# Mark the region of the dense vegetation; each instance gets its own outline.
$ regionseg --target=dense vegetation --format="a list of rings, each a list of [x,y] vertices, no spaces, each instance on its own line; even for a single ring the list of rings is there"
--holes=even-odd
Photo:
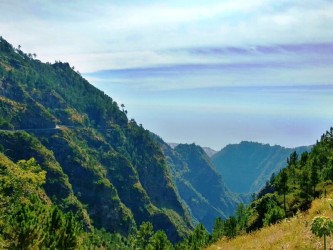
[[[52,209],[44,206],[56,206],[66,219],[67,213],[73,213],[77,217],[84,232],[100,232],[93,235],[92,240],[98,242],[101,237],[107,238],[108,233],[118,233],[123,237],[133,237],[144,222],[150,222],[156,232],[163,229],[170,240],[176,242],[188,235],[193,227],[189,212],[181,201],[173,184],[166,160],[159,146],[151,137],[149,132],[132,120],[128,120],[123,105],[119,108],[117,103],[102,92],[91,85],[66,63],[42,63],[33,56],[13,47],[1,37],[0,42],[0,152],[13,162],[34,158],[36,162],[45,173],[46,177],[40,188],[44,193],[47,204],[38,201],[45,211],[45,217],[36,219],[46,220]],[[32,209],[38,205],[23,209]]]
[[[82,220],[71,212],[63,213],[59,207],[53,204],[42,189],[42,184],[45,183],[46,174],[36,162],[33,158],[27,161],[22,160],[15,164],[2,154],[0,154],[0,198],[1,203],[0,210],[0,248],[3,249],[115,249],[171,249],[172,245],[163,231],[158,231],[154,233],[152,224],[149,222],[144,223],[126,239],[118,234],[111,234],[102,230],[92,229],[88,232],[84,231]]]
[[[311,147],[285,148],[277,145],[271,146],[268,144],[263,144],[255,142],[250,142],[244,141],[238,144],[230,144],[212,156],[212,160],[218,171],[222,176],[228,188],[232,191],[238,193],[257,193],[265,186],[265,182],[270,179],[270,178],[273,173],[277,173],[286,166],[287,162],[285,161],[290,154],[295,151],[300,154],[311,149]],[[242,172],[242,176],[238,174]]]
[[[304,152],[299,156],[295,150],[287,159],[287,166],[276,175],[273,175],[266,185],[248,206],[241,204],[238,207],[235,214],[225,219],[221,218],[217,218],[214,223],[212,233],[208,233],[203,225],[199,224],[188,238],[176,246],[182,249],[201,249],[211,245],[213,249],[251,249],[255,247],[263,249],[270,249],[276,245],[281,246],[291,245],[297,247],[301,245],[308,247],[303,238],[311,239],[311,244],[318,244],[318,240],[314,239],[310,229],[310,224],[315,214],[318,215],[322,214],[326,215],[329,207],[333,207],[331,203],[331,199],[324,199],[322,203],[311,210],[312,218],[306,213],[306,219],[302,219],[304,215],[300,215],[302,211],[306,211],[310,208],[312,201],[320,196],[325,197],[329,192],[332,197],[333,183],[333,128],[332,128],[322,136],[321,140],[316,143],[310,152]],[[275,227],[256,233],[257,230],[273,225],[285,218],[296,216],[293,225],[288,221],[281,226]],[[254,235],[258,235],[263,238],[259,241]],[[301,238],[303,231],[308,234]],[[286,229],[295,226],[293,231]],[[266,240],[273,241],[265,245]],[[290,238],[283,239],[282,236]],[[282,231],[279,227],[285,228]],[[327,214],[332,214],[331,210]],[[266,236],[260,236],[262,234]]]
[[[211,231],[213,226],[214,221],[211,219],[216,213],[217,210],[219,216],[215,216],[214,219],[221,216],[225,218],[233,214],[240,200],[226,188],[221,176],[217,172],[214,166],[207,155],[202,148],[194,144],[179,144],[174,150],[184,161],[189,169],[180,176],[188,185],[192,185],[198,193],[200,193],[204,200],[208,201],[210,207],[215,210],[212,214],[211,210],[205,211],[205,208],[198,206],[197,202],[193,196],[188,193],[186,189],[178,188],[179,192],[184,194],[181,195],[191,209],[192,212],[199,216],[198,220],[205,225],[205,227]]]
[[[133,120],[128,120],[123,106],[121,111],[114,101],[88,83],[66,63],[44,64],[10,45],[1,37],[0,42],[0,140],[1,164],[5,170],[1,176],[8,185],[14,185],[16,180],[11,180],[11,170],[22,178],[18,187],[7,188],[4,183],[1,187],[1,203],[6,204],[1,222],[1,243],[3,248],[18,249],[40,248],[55,249],[87,248],[92,247],[111,249],[115,247],[121,249],[168,249],[173,247],[169,240],[176,242],[186,237],[176,248],[182,249],[186,246],[197,248],[207,243],[208,232],[200,223],[191,234],[192,223],[187,209],[182,202],[172,180],[176,176],[182,176],[196,194],[204,202],[215,202],[213,209],[217,211],[216,216],[224,215],[223,209],[228,208],[230,214],[237,203],[230,198],[220,178],[213,168],[207,156],[199,147],[192,145],[185,150],[174,151],[189,171],[182,173],[181,169],[170,168],[159,144],[153,139],[151,134]],[[216,192],[222,192],[216,202],[207,187],[194,180],[199,177],[196,170],[202,167],[207,169],[210,176],[209,180],[217,184]],[[13,192],[22,193],[20,197],[11,202]],[[197,158],[192,160],[185,152],[190,153]],[[23,190],[35,190],[23,194]],[[174,169],[181,173],[175,174]],[[7,208],[8,203],[12,209]]]
[[[233,238],[235,236],[255,231],[263,227],[274,224],[287,217],[293,216],[302,211],[308,210],[311,206],[312,201],[319,196],[326,197],[327,193],[332,192],[333,174],[333,127],[320,138],[310,152],[303,152],[300,156],[294,151],[287,160],[287,166],[276,175],[273,175],[270,180],[257,196],[255,200],[250,203],[248,207],[242,210],[243,219],[239,220],[239,216],[231,217],[227,220],[221,223],[217,219],[214,225],[222,224],[221,228],[216,226],[214,228],[219,228],[216,233],[221,237]],[[228,220],[233,220],[233,230],[226,228],[226,224],[228,224]]]
[[[229,191],[224,184],[221,176],[216,170],[210,159],[203,149],[197,145],[193,144],[177,144],[173,149],[160,138],[156,135],[152,135],[159,143],[171,169],[172,177],[176,186],[180,196],[190,210],[192,216],[196,221],[201,223],[211,232],[213,228],[214,220],[219,217],[226,219],[226,218],[234,213],[238,203],[245,201]]]
[[[206,250],[218,250],[225,249],[232,250],[243,249],[241,250],[252,249],[268,250],[277,249],[306,249],[311,250],[320,249],[324,249],[324,241],[323,237],[317,237],[312,231],[312,226],[315,218],[322,217],[326,217],[333,218],[333,210],[331,209],[333,194],[331,191],[325,198],[324,196],[313,201],[310,209],[304,212],[301,212],[290,218],[285,219],[280,222],[270,226],[265,227],[259,230],[232,238],[223,237],[218,241],[209,246]],[[333,239],[332,236],[327,237],[327,243],[328,249],[332,248]]]
[[[225,187],[221,177],[201,148],[195,145],[179,145],[173,150],[159,139],[133,120],[128,120],[123,105],[121,111],[117,103],[86,81],[66,63],[44,64],[11,45],[0,37],[0,248],[5,249],[200,249],[223,237],[230,238],[256,230],[309,208],[313,199],[326,193],[333,180],[333,129],[323,135],[310,152],[293,153],[289,156],[286,168],[267,182],[264,188],[247,207],[242,204],[235,208],[240,199],[232,195]],[[198,223],[194,229],[190,214],[197,221],[202,221],[205,225]],[[228,218],[235,209],[236,213]]]
[[[0,245],[1,249],[7,248],[12,249],[76,249],[79,243],[78,236],[82,229],[81,225],[76,217],[71,213],[64,214],[57,206],[52,206],[50,202],[40,186],[45,182],[46,174],[36,162],[33,158],[27,161],[22,160],[15,164],[2,154],[0,154],[0,196],[1,200],[0,213]]]

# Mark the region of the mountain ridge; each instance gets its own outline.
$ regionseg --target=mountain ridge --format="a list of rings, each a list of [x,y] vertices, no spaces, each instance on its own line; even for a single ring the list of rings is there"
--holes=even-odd
[[[305,151],[309,151],[312,146],[303,146],[295,148],[288,148],[277,145],[272,146],[269,144],[265,144],[257,142],[243,141],[241,143],[235,144],[229,144],[214,155],[213,155],[212,160],[220,174],[223,176],[228,187],[233,191],[239,193],[257,193],[260,189],[264,187],[266,181],[268,181],[273,173],[277,173],[281,169],[287,165],[287,158],[295,151],[299,154]],[[239,177],[239,172],[243,173],[244,178]]]
[[[210,158],[206,153],[203,148],[193,143],[191,144],[172,144],[166,143],[158,136],[152,133],[152,137],[159,143],[171,169],[173,179],[180,196],[190,210],[190,212],[196,223],[201,223],[210,231],[212,230],[215,219],[219,217],[226,218],[234,213],[238,204],[243,201],[243,198],[239,197],[228,190],[223,181],[223,179],[217,171]]]
[[[205,151],[205,153],[210,157],[212,157],[215,153],[219,152],[217,150],[213,149],[210,147],[199,146]],[[179,145],[180,144],[187,144],[185,143],[166,143],[173,149]]]
[[[120,110],[118,104],[87,81],[67,63],[58,62],[52,63],[43,63],[15,48],[1,37],[0,42],[0,130],[0,147],[5,155],[16,161],[34,157],[47,173],[46,183],[44,187],[51,200],[65,211],[86,211],[87,219],[86,223],[111,232],[119,232],[123,235],[127,235],[144,221],[150,221],[156,230],[163,229],[171,240],[175,242],[186,236],[193,226],[188,211],[181,201],[171,180],[166,160],[158,145],[150,138],[149,132],[132,120],[128,119],[124,110]],[[50,156],[45,159],[44,154]]]

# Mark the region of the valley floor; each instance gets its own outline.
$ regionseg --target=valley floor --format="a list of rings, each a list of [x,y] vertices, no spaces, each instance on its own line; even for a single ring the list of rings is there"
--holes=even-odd
[[[328,197],[314,200],[310,209],[310,210],[304,213],[300,213],[293,217],[294,218],[287,219],[277,224],[246,235],[240,236],[230,240],[224,238],[207,248],[207,250],[235,250],[254,249],[258,250],[271,249],[269,250],[278,249],[300,249],[304,250],[309,249],[323,249],[323,239],[315,236],[310,232],[312,219],[316,216],[327,216],[333,219],[333,211],[330,207],[331,203],[333,206],[333,192]],[[332,249],[333,245],[333,235],[327,238],[327,249]]]

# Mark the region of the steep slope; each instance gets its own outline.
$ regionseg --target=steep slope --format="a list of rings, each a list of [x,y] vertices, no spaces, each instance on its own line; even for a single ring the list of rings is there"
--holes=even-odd
[[[310,152],[304,152],[299,156],[295,151],[290,155],[287,166],[267,182],[266,186],[247,207],[239,206],[235,215],[225,220],[216,219],[212,235],[207,235],[202,229],[197,227],[191,237],[183,244],[184,248],[188,245],[192,246],[198,244],[203,247],[211,246],[206,249],[321,249],[324,241],[316,236],[331,235],[330,223],[333,223],[333,206],[332,202],[333,192],[333,128],[331,127],[312,148]],[[328,242],[331,247],[330,238]]]
[[[82,207],[86,207],[88,213],[87,224],[92,219],[94,226],[126,235],[144,221],[151,221],[156,230],[164,229],[171,240],[177,241],[192,228],[189,215],[179,198],[171,179],[166,160],[158,145],[152,140],[148,132],[142,126],[138,126],[134,120],[128,121],[125,110],[121,111],[115,101],[91,85],[66,63],[57,62],[53,64],[48,63],[44,64],[19,50],[15,49],[1,37],[0,42],[0,151],[14,160],[35,157],[47,174],[46,183],[44,187],[47,194],[55,202],[66,209],[84,211]]]
[[[202,147],[202,148],[206,154],[210,157],[212,157],[215,153],[216,155],[217,151],[209,147]]]
[[[184,179],[189,181],[213,206],[221,209],[227,216],[234,212],[235,206],[235,200],[229,199],[233,197],[232,196],[225,186],[220,175],[217,172],[206,153],[205,153],[201,147],[194,144],[180,144],[174,149],[185,161],[190,171],[186,173],[183,176]]]
[[[227,249],[231,250],[244,249],[261,249],[265,250],[280,249],[323,249],[323,239],[315,236],[311,232],[311,227],[310,227],[312,220],[315,216],[325,216],[333,218],[333,212],[330,208],[333,196],[331,193],[327,198],[318,199],[313,202],[310,210],[306,212],[297,214],[295,217],[283,221],[275,225],[270,226],[249,234],[238,236],[233,239],[228,239],[224,238],[207,248],[207,250]],[[328,241],[328,249],[333,246],[333,242],[331,238]]]
[[[211,231],[215,219],[219,217],[225,218],[234,212],[238,203],[240,202],[238,198],[233,195],[225,186],[220,175],[217,172],[206,153],[205,153],[201,147],[193,144],[178,144],[174,149],[157,136],[156,135],[152,135],[155,140],[158,141],[167,160],[172,171],[172,176],[180,196],[190,210],[192,216],[197,223],[199,222],[203,224],[207,229]]]
[[[79,246],[84,235],[82,232],[82,224],[73,213],[63,213],[50,199],[42,188],[41,185],[45,182],[46,174],[36,162],[36,160],[32,158],[28,160],[21,160],[16,163],[13,162],[7,157],[0,152],[0,213],[1,215],[0,220],[1,224],[0,231],[0,249],[83,249]]]
[[[217,151],[209,147],[201,147],[208,156],[211,157],[219,151]],[[178,145],[181,143],[168,143],[169,146],[173,149]]]
[[[236,238],[235,240],[223,240],[215,246],[218,249],[251,249],[255,248],[266,249],[279,249],[287,247],[293,249],[313,249],[314,241],[309,241],[315,237],[310,235],[310,223],[315,216],[328,216],[331,221],[333,216],[332,212],[333,178],[333,128],[330,128],[313,147],[310,152],[303,152],[300,156],[295,152],[291,155],[288,161],[288,165],[266,184],[265,188],[261,191],[255,200],[250,203],[248,207],[237,216],[234,224],[231,228],[229,223],[223,222],[219,224],[215,231],[216,239],[223,237]],[[267,226],[278,223],[278,225],[271,227]],[[260,232],[252,233],[255,231],[260,229]],[[303,214],[300,214],[301,211],[307,211]],[[325,221],[323,225],[329,225]],[[246,232],[252,232],[245,236]],[[319,201],[315,200],[321,197]],[[239,237],[236,235],[244,235]]]
[[[237,144],[228,145],[212,157],[212,161],[215,165],[218,171],[222,176],[227,186],[231,191],[239,193],[257,193],[265,184],[270,178],[273,173],[277,173],[281,169],[287,165],[287,159],[294,150],[299,154],[312,148],[310,147],[286,148],[277,145],[273,146],[266,144],[245,141]]]

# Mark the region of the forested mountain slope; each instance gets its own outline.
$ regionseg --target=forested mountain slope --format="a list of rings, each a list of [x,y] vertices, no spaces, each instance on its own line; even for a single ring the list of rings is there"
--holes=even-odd
[[[325,228],[325,234],[330,235],[333,231],[332,227],[333,223],[332,213],[333,205],[332,201],[333,187],[333,128],[330,128],[313,147],[310,152],[303,152],[300,156],[295,152],[290,155],[287,166],[278,173],[275,177],[270,180],[257,196],[255,200],[251,202],[247,208],[238,209],[236,215],[231,217],[227,220],[223,221],[216,220],[214,227],[212,240],[221,238],[221,241],[212,245],[211,249],[251,249],[254,247],[262,249],[275,249],[289,247],[292,249],[316,249],[312,247],[319,242],[310,232],[310,228],[318,236],[323,236],[323,233],[317,233]],[[282,223],[272,227],[267,227],[280,222]],[[316,216],[316,223],[312,226],[313,220]],[[213,244],[209,242],[205,245]],[[302,214],[303,210],[307,213]],[[324,218],[320,216],[329,216]],[[320,197],[320,200],[315,200]]]
[[[43,63],[13,47],[1,37],[0,42],[0,151],[14,162],[33,157],[46,173],[46,183],[42,186],[47,196],[64,211],[78,211],[83,214],[87,225],[92,224],[98,228],[104,228],[111,232],[119,232],[126,236],[143,221],[150,221],[156,230],[163,228],[171,240],[176,241],[188,233],[192,226],[191,220],[187,210],[179,198],[169,172],[166,160],[158,144],[151,139],[149,132],[132,120],[128,120],[125,110],[120,110],[117,103],[85,80],[66,63]]]
[[[152,135],[155,140],[159,142],[169,164],[173,178],[180,196],[190,210],[192,216],[196,221],[202,223],[211,232],[215,219],[219,217],[226,218],[235,212],[237,204],[241,202],[240,198],[233,194],[226,188],[220,175],[216,170],[208,156],[201,147],[194,144],[178,144],[173,148],[156,135]]]
[[[201,147],[194,144],[179,144],[174,150],[180,155],[185,162],[188,168],[188,172],[183,173],[182,178],[193,186],[209,203],[211,207],[216,209],[219,213],[228,217],[235,212],[237,205],[240,201],[227,189],[222,179],[211,162],[208,156]],[[205,216],[210,222],[209,224],[205,223],[204,224],[210,231],[213,225],[213,215],[209,213],[205,214]],[[190,197],[187,197],[187,205],[189,202],[194,203],[197,202]],[[186,190],[180,189],[179,192],[183,192],[182,197],[186,197],[187,193]]]
[[[218,171],[222,176],[227,186],[231,191],[239,193],[257,193],[265,184],[270,178],[273,173],[276,173],[287,165],[287,158],[295,151],[300,154],[311,149],[311,147],[285,148],[277,145],[271,146],[268,144],[264,144],[253,142],[244,141],[239,144],[232,144],[228,145],[220,151],[212,156],[212,161],[215,165]]]

